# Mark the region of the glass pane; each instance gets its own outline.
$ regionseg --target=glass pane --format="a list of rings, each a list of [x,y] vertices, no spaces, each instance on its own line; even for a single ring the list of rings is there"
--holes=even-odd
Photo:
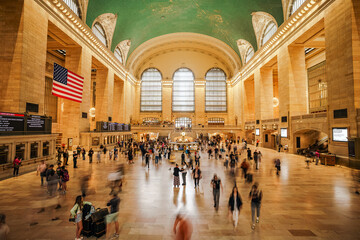
[[[102,26],[98,23],[95,23],[92,29],[93,32],[98,39],[107,47],[106,35],[104,30]]]
[[[122,63],[123,63],[122,55],[120,49],[117,47],[114,52],[115,57]]]
[[[206,87],[205,106],[205,110],[209,112],[217,112],[226,111],[227,109],[227,89],[226,76],[222,69],[214,68],[210,70],[209,70],[205,77],[206,81]]]
[[[264,32],[262,40],[261,45],[262,46],[270,39],[277,30],[277,27],[275,23],[271,21],[267,26]]]
[[[191,112],[195,110],[195,105],[194,100],[195,102],[194,89],[194,76],[191,70],[190,70],[186,68],[181,68],[176,71],[173,78],[173,90],[172,107],[173,111],[182,111]]]
[[[162,78],[161,74],[158,70],[154,68],[150,68],[150,69],[145,70],[142,75],[141,82],[141,111],[162,111],[162,84],[161,82]]]
[[[303,4],[306,0],[293,0],[290,13],[290,16]]]

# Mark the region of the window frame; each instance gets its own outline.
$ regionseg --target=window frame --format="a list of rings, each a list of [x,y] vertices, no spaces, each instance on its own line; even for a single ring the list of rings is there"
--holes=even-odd
[[[244,60],[246,65],[251,59],[252,59],[255,53],[255,51],[253,47],[251,46],[249,46],[245,54],[245,58]],[[252,55],[248,60],[248,56],[250,55],[249,51],[251,50],[252,54]]]
[[[261,43],[260,41],[261,47],[265,45],[274,35],[277,32],[278,28],[277,24],[272,20],[268,22],[265,27],[261,37]],[[268,37],[269,34],[273,28],[274,27],[270,28],[270,25],[273,25],[275,27],[275,31],[272,34],[272,35]],[[265,36],[267,38],[268,38],[264,43],[264,40]]]
[[[140,112],[162,112],[163,108],[162,110],[162,81],[163,77],[162,74],[159,69],[152,67],[144,70],[141,75],[140,92]],[[153,69],[157,71],[160,75],[160,80],[156,80],[160,82],[160,90],[161,96],[160,94],[161,101],[160,99],[161,105],[161,110],[142,110],[142,93],[143,85],[142,87],[143,81],[143,76],[146,71],[150,70]],[[151,106],[149,105],[143,105],[146,106]],[[155,82],[155,80],[154,80],[151,81]],[[154,105],[152,106],[156,106],[158,105]]]
[[[289,12],[288,17],[289,17],[295,13],[306,1],[307,0],[292,0],[290,5],[289,6]],[[294,11],[294,7],[295,5],[296,9]]]
[[[117,46],[114,51],[114,54],[115,58],[119,60],[122,65],[123,63],[123,55],[119,47]],[[116,56],[119,55],[120,59]],[[119,52],[118,53],[118,54],[115,53]]]
[[[97,38],[97,39],[107,47],[108,47],[108,40],[106,32],[104,28],[101,23],[97,21],[97,23],[96,21],[92,27],[92,31],[93,33]],[[94,31],[94,28],[96,28],[97,32],[99,32],[104,38],[105,43],[102,41]],[[100,30],[99,29],[97,26],[101,27],[100,28]],[[100,31],[101,29],[103,33],[102,35],[101,31]]]
[[[63,0],[64,3],[71,9],[73,13],[79,17],[81,20],[82,18],[82,12],[80,4],[78,0]],[[74,12],[76,6],[77,10],[77,13],[75,10]]]
[[[195,112],[195,75],[193,71],[189,68],[185,67],[181,67],[181,68],[176,69],[173,74],[172,79],[173,83],[172,84],[172,112],[182,112],[186,113],[188,112],[192,113]],[[192,73],[193,79],[192,89],[193,95],[193,106],[192,104],[193,110],[189,111],[184,111],[174,110],[174,82],[175,84],[174,78],[176,73],[182,69],[186,69]]]
[[[205,83],[205,102],[204,100],[205,108],[205,112],[210,113],[224,113],[228,111],[228,94],[227,81],[227,77],[226,73],[222,69],[217,67],[212,67],[214,68],[209,69],[206,73],[204,78],[206,82]],[[223,111],[207,110],[207,93],[208,95],[207,85],[208,79],[207,81],[206,77],[211,70],[221,70],[223,73],[225,77],[225,82],[224,80],[225,86],[225,106],[226,110]],[[220,82],[220,80],[215,80],[218,82]],[[210,81],[212,81],[211,79]]]

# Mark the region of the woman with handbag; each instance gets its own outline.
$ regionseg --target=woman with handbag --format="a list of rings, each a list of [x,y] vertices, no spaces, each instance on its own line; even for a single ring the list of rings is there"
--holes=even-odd
[[[80,195],[76,197],[76,200],[73,207],[70,211],[71,217],[69,220],[69,221],[73,221],[75,222],[77,227],[76,230],[76,236],[75,240],[80,240],[84,238],[82,237],[80,237],[83,227],[82,220],[83,218],[82,213],[83,207],[85,204],[92,205],[90,202],[83,201],[83,197]]]

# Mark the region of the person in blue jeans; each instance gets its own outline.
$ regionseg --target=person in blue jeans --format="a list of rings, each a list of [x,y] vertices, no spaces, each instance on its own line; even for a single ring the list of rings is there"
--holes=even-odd
[[[250,192],[249,195],[249,199],[251,199],[251,204],[252,222],[252,229],[255,229],[255,211],[256,213],[256,223],[259,223],[260,211],[262,196],[262,191],[260,190],[259,189],[257,181],[252,187]]]

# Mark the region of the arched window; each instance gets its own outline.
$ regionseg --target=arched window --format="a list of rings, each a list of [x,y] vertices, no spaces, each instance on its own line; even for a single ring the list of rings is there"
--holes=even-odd
[[[96,37],[107,47],[108,47],[107,44],[107,38],[104,30],[100,23],[96,22],[92,28],[92,30]]]
[[[206,88],[205,107],[205,111],[210,112],[223,112],[227,110],[227,89],[226,76],[222,69],[217,68],[213,68],[208,71],[205,77],[206,81]]]
[[[178,128],[191,128],[192,126],[192,122],[191,118],[185,117],[179,117],[181,118],[176,118],[175,121],[175,127]]]
[[[63,0],[72,11],[80,18],[81,18],[81,13],[79,4],[77,0]]]
[[[186,68],[180,68],[174,73],[173,80],[173,84],[172,105],[172,109],[173,111],[188,112],[192,112],[195,110],[194,83],[194,76],[192,71]]]
[[[290,12],[289,16],[291,16],[295,11],[296,13],[296,10],[307,0],[293,0],[291,5],[290,8]]]
[[[254,51],[253,47],[249,47],[246,53],[245,58],[245,63],[249,63],[248,62],[254,55]]]
[[[119,48],[120,47],[116,47],[114,53],[115,57],[122,63],[123,63],[122,53],[121,52]]]
[[[141,89],[140,110],[143,111],[162,111],[162,81],[161,83],[162,78],[161,74],[158,70],[154,68],[151,68],[144,71],[141,78]]]
[[[277,30],[277,28],[276,24],[272,21],[270,21],[267,25],[263,34],[261,42],[261,46],[263,46],[273,35]]]

